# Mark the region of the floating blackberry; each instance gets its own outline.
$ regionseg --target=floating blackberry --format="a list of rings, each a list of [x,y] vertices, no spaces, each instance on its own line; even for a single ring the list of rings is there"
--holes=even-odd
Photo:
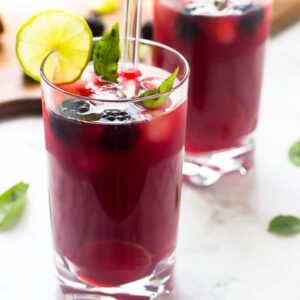
[[[183,12],[183,13],[179,14],[175,22],[175,28],[178,39],[182,40],[183,41],[193,41],[197,39],[198,39],[201,34],[201,31],[198,25],[195,20],[195,17],[190,14],[190,10],[186,8]]]
[[[62,102],[60,107],[61,113],[64,116],[73,118],[86,121],[96,121],[100,119],[101,115],[92,112],[91,104],[86,101],[80,100],[75,100],[67,99]]]
[[[105,29],[105,27],[103,23],[99,17],[100,16],[94,15],[91,16],[86,18],[86,20],[91,30],[94,37],[97,37],[102,36]]]
[[[118,121],[122,122],[124,121],[131,120],[132,118],[127,112],[117,109],[107,109],[101,114],[101,118],[102,120],[106,120],[111,122]]]
[[[153,23],[150,21],[149,21],[145,23],[142,28],[142,37],[145,39],[152,40],[153,38]]]
[[[259,26],[262,22],[264,18],[264,9],[260,6],[256,5],[252,5],[245,8],[244,13],[241,17],[239,24],[240,27],[243,32],[247,35],[251,35],[255,33]]]
[[[133,147],[135,143],[138,139],[140,135],[140,130],[138,124],[128,124],[124,125],[105,125],[105,128],[101,135],[101,146],[105,149],[112,151],[129,151]]]
[[[101,121],[107,121],[111,124],[105,125],[105,126],[100,138],[101,146],[106,149],[112,151],[126,151],[130,150],[140,135],[140,130],[138,124],[119,124],[120,122],[124,122],[129,121],[134,119],[128,112],[117,109],[106,109],[101,115]]]
[[[50,128],[51,128],[54,135],[60,140],[65,143],[72,145],[76,145],[78,144],[80,139],[78,138],[82,133],[82,128],[81,124],[69,118],[67,122],[65,118],[64,118],[55,113],[51,112],[49,115],[49,122]]]

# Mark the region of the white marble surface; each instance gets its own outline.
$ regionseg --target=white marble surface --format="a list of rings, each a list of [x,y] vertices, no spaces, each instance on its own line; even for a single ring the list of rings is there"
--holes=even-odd
[[[300,68],[300,24],[270,41],[260,124],[257,135],[256,169],[252,174],[244,177],[234,174],[223,179],[211,188],[200,189],[184,186],[183,192],[176,275],[176,289],[172,300],[286,300],[300,300],[300,236],[289,238],[281,238],[267,233],[268,221],[274,216],[281,213],[291,213],[300,215],[300,170],[290,164],[287,158],[287,152],[291,143],[300,137],[300,109],[299,96]],[[29,200],[25,213],[21,221],[14,230],[0,234],[0,300],[58,300],[62,299],[55,282],[53,272],[47,192],[45,157],[43,146],[43,134],[41,118],[32,118],[0,122],[0,192],[20,180],[30,183]]]

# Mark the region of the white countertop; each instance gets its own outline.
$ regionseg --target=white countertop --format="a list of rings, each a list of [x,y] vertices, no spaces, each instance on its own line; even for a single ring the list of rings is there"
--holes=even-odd
[[[183,190],[176,274],[176,289],[173,296],[167,299],[179,300],[300,300],[300,236],[289,238],[282,238],[269,234],[267,230],[269,219],[278,214],[296,214],[300,216],[300,170],[289,163],[287,156],[289,146],[300,137],[300,102],[299,93],[300,71],[300,23],[272,40],[269,45],[260,123],[257,133],[256,169],[252,174],[242,177],[236,174],[229,175],[211,188],[193,188],[185,185]],[[0,192],[21,180],[30,183],[29,198],[25,214],[20,222],[13,230],[0,233],[0,300],[58,300],[62,299],[53,274],[53,269],[47,189],[46,167],[42,123],[39,117],[0,122]]]

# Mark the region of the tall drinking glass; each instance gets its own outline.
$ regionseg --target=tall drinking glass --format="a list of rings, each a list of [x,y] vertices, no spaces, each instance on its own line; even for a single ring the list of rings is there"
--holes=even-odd
[[[186,140],[187,162],[185,172],[186,177],[195,184],[208,185],[213,182],[221,175],[232,170],[239,170],[246,173],[253,165],[252,153],[254,149],[253,134],[257,125],[261,88],[262,84],[265,43],[268,35],[271,11],[271,0],[154,0],[155,19],[154,26],[154,36],[156,40],[175,48],[186,57],[191,67],[191,77],[188,98],[187,136]],[[193,164],[201,167],[193,169]]]
[[[58,86],[53,84],[50,79],[46,78],[44,70],[47,66],[47,59],[43,62],[42,73],[43,113],[49,171],[49,188],[52,229],[58,278],[62,286],[82,292],[109,295],[133,295],[154,297],[170,288],[176,243],[182,180],[182,166],[184,155],[187,89],[189,70],[186,60],[176,51],[163,45],[147,41],[141,41],[141,62],[136,72],[121,73],[118,85],[105,82],[95,75],[93,68],[90,64],[76,83]],[[171,94],[163,94],[139,99],[127,96],[135,89],[150,89],[169,75],[178,66],[180,71]],[[161,106],[149,109],[144,103],[160,96],[167,96],[168,100]]]

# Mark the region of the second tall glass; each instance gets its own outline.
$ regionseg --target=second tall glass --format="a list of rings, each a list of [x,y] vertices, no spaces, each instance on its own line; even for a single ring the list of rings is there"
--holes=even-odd
[[[188,179],[199,185],[208,185],[214,182],[220,175],[233,170],[245,172],[253,166],[252,156],[254,148],[253,135],[257,125],[264,62],[265,42],[268,35],[271,11],[271,0],[222,0],[218,1],[210,0],[205,1],[195,0],[155,0],[154,9],[155,13],[154,36],[156,40],[173,47],[182,53],[190,63],[191,71],[187,125],[186,156],[187,164],[185,170]]]

